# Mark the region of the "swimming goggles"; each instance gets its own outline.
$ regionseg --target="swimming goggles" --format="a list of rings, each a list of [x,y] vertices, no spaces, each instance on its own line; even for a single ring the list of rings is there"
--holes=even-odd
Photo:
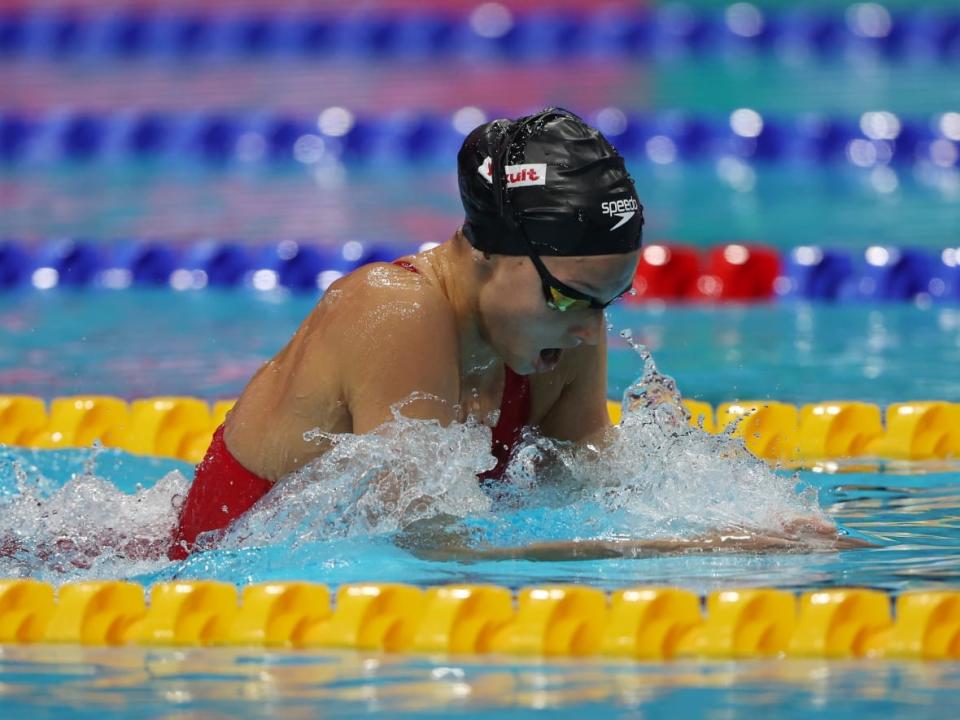
[[[582,292],[563,283],[550,273],[527,239],[522,227],[522,221],[519,225],[520,232],[529,250],[528,254],[541,280],[544,297],[549,308],[560,312],[575,311],[591,309],[605,309],[614,302],[632,289],[633,283],[632,279],[626,287],[607,302],[603,302],[588,294]]]

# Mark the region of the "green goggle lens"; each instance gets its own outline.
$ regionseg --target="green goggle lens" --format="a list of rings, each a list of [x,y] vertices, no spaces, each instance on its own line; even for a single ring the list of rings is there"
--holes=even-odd
[[[551,308],[561,312],[577,310],[585,310],[591,308],[591,303],[589,300],[569,297],[556,288],[550,287],[549,290],[550,295],[548,304]]]

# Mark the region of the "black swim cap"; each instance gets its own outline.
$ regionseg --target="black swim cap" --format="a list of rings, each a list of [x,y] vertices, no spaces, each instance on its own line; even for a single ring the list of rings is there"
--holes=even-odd
[[[471,245],[485,252],[509,255],[583,256],[626,253],[640,248],[644,212],[622,158],[602,134],[571,112],[558,108],[551,108],[517,120],[495,120],[475,128],[466,138],[458,154],[458,180],[466,217],[463,230]]]

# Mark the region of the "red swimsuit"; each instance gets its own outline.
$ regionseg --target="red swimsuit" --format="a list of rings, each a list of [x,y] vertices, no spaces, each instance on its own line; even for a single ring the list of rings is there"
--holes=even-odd
[[[177,529],[168,556],[171,560],[182,560],[189,555],[200,533],[224,529],[234,520],[245,513],[272,488],[272,483],[247,470],[233,456],[223,440],[223,424],[215,432],[210,446],[204,458],[196,468],[195,477],[181,511]],[[497,480],[502,476],[511,453],[520,440],[522,428],[528,421],[530,410],[530,390],[529,379],[514,372],[506,366],[504,387],[498,423],[493,429],[492,453],[497,459],[497,467],[480,475],[481,481]],[[420,270],[407,261],[399,260],[393,263],[418,274]]]
[[[207,531],[224,529],[235,519],[242,515],[270,490],[272,483],[256,475],[245,468],[234,458],[223,440],[224,426],[220,425],[215,432],[211,443],[203,460],[196,467],[194,479],[180,513],[179,522],[168,556],[171,560],[181,560],[189,555],[199,534]]]

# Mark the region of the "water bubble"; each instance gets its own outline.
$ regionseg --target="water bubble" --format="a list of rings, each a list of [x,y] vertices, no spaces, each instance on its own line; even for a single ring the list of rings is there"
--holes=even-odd
[[[283,560],[299,550],[303,557],[341,557],[331,548],[363,538],[399,552],[394,542],[415,527],[433,524],[432,541],[498,547],[551,540],[691,538],[718,531],[745,534],[787,527],[799,517],[829,525],[811,490],[797,491],[797,478],[778,474],[750,454],[731,430],[716,436],[692,426],[675,381],[659,371],[649,351],[625,328],[619,335],[638,353],[644,372],[625,392],[623,422],[586,446],[554,439],[528,427],[501,481],[481,485],[476,476],[495,467],[489,417],[448,424],[405,417],[402,411],[430,395],[415,394],[391,408],[392,418],[369,434],[331,433],[316,429],[304,433],[306,441],[326,443],[326,452],[283,480],[225,532],[209,532],[198,538],[200,549],[214,549],[216,564],[206,556],[192,557],[189,566],[206,578],[238,562],[237,572],[249,572],[240,561],[269,546],[281,550]],[[38,477],[36,470],[8,456],[0,467],[3,551],[0,555],[0,577],[33,577],[61,582],[81,578],[122,578],[145,572],[179,572],[164,556],[189,483],[176,471],[129,495],[95,473],[96,447],[84,460],[83,469],[61,486]]]
[[[490,452],[490,428],[474,419],[444,427],[438,421],[405,418],[399,411],[410,403],[430,396],[418,393],[392,408],[395,418],[368,435],[335,434],[313,431],[310,436],[330,441],[329,451],[281,481],[246,515],[232,525],[223,541],[223,547],[244,547],[251,544],[301,543],[361,535],[395,532],[410,524],[438,514],[461,518],[473,513],[484,513],[490,508],[490,500],[477,481],[477,475],[492,468],[497,462]]]
[[[82,458],[82,469],[62,485],[41,476],[31,479],[21,464],[14,471],[17,492],[2,499],[0,529],[0,577],[31,577],[57,583],[80,579],[121,578],[167,565],[166,552],[179,512],[178,500],[185,496],[187,479],[177,471],[170,472],[148,488],[126,494],[109,480],[95,475],[95,460],[104,449],[95,448]]]

